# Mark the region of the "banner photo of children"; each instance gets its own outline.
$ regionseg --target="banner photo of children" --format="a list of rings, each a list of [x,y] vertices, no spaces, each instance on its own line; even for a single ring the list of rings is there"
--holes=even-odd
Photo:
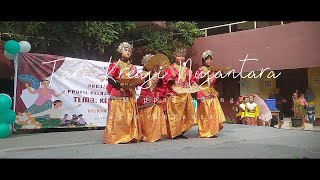
[[[78,127],[85,126],[90,127],[106,125],[108,101],[109,96],[106,90],[107,80],[107,70],[110,62],[105,62],[50,55],[45,54],[19,53],[18,58],[16,93],[16,99],[15,110],[17,114],[14,126],[15,129],[29,129]],[[142,67],[137,66],[138,70],[142,71]]]

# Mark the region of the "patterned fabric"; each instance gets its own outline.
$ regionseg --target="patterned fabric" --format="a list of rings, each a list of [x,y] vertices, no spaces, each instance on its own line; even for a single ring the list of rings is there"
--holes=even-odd
[[[137,111],[137,106],[135,101],[135,97],[131,97],[126,100],[120,99],[110,99],[109,103],[109,107],[107,120],[106,127],[104,133],[104,144],[112,144],[127,143],[133,140],[139,141],[141,137],[141,127],[138,120]]]
[[[179,71],[178,75],[183,83],[184,81],[185,83],[186,78],[186,74],[187,68],[185,66],[181,66],[175,63],[173,65],[174,69],[177,69]]]
[[[185,86],[186,87],[190,85],[191,86],[196,80],[192,73],[190,69],[184,66],[180,66],[176,64],[171,64],[168,68],[164,70],[165,77],[162,79],[164,87],[166,87],[166,94],[176,95],[177,94],[172,88],[172,84],[168,84],[170,80],[174,80],[177,85]],[[189,84],[189,80],[190,78],[190,82]]]
[[[49,100],[51,101],[52,96],[55,95],[56,95],[55,90],[48,88],[42,87],[34,91],[35,94],[39,94],[39,95],[34,104],[38,106],[40,106],[45,102]]]
[[[162,98],[160,98],[160,92],[157,91],[159,90],[158,86],[162,86],[158,84],[159,80],[157,77],[157,75],[156,73],[152,75],[151,79],[148,79],[147,82],[145,82],[141,90],[140,95],[138,101],[138,108],[149,107],[157,103],[160,103]],[[146,75],[146,71],[145,71],[141,73]]]
[[[120,77],[121,75],[121,78],[126,77],[128,78],[128,73],[129,71],[133,71],[134,73],[132,74],[136,74],[137,72],[137,71],[136,67],[129,63],[124,62],[120,60],[118,62],[114,63],[111,64],[108,69],[108,76],[113,78],[114,80],[118,80]],[[134,89],[130,90],[129,89],[125,91],[119,91],[121,90],[114,88],[109,82],[108,85],[107,84],[106,89],[110,96],[117,97],[128,97],[135,96],[135,92]]]
[[[141,126],[141,135],[142,133],[141,141],[151,142],[155,142],[159,140],[160,140],[162,135],[166,135],[165,117],[164,114],[160,105],[152,105],[151,107],[141,108],[138,111],[140,124]]]
[[[223,123],[226,119],[220,103],[217,97],[218,93],[213,86],[216,80],[217,79],[209,75],[211,71],[205,66],[203,66],[196,71],[195,77],[197,78],[197,82],[203,90],[197,93],[198,106],[197,110],[198,124],[198,137],[207,137],[207,138],[215,136],[223,127]],[[205,83],[200,84],[199,80],[205,75],[206,79]]]
[[[299,101],[301,100],[297,98],[293,98],[293,105],[294,117],[296,118],[300,118],[302,119],[302,123],[301,127],[303,128],[305,127],[304,123],[306,122],[306,112],[305,105],[303,105],[303,102]]]
[[[210,99],[198,100],[197,116],[198,128],[198,137],[203,138],[207,138],[215,136],[219,131],[219,119],[217,115],[217,111],[215,111],[216,107],[216,105],[213,99],[213,98]]]
[[[210,77],[209,79],[208,73],[209,75],[210,71],[206,66],[203,66],[196,72],[195,77],[196,79],[197,77],[197,82],[199,85],[203,90],[199,92],[197,92],[197,97],[198,101],[200,99],[212,98],[218,95],[218,93],[213,86],[216,80],[216,78],[214,77]],[[205,82],[201,83],[199,82],[200,78],[204,76],[206,74],[207,79]]]
[[[258,117],[260,113],[259,112],[259,108],[257,104],[253,102],[253,103],[248,102],[247,104],[246,102],[246,109],[244,113],[244,116],[247,117],[257,118]]]
[[[220,103],[217,97],[215,97],[214,99],[213,97],[214,106],[215,108],[213,109],[217,112],[215,113],[217,120],[218,118],[218,121],[220,124],[225,122],[226,120],[225,116]]]
[[[168,96],[166,101],[167,103],[167,120],[168,124],[167,137],[169,138],[173,138],[182,134],[187,131],[194,125],[195,125],[197,120],[193,106],[191,94],[180,94],[178,95],[174,95]]]
[[[31,114],[35,114],[46,111],[47,110],[52,108],[52,101],[50,100],[45,101],[41,106],[38,106],[34,104],[24,111],[26,113],[30,112]],[[39,117],[46,119],[50,118],[49,115],[46,115],[42,116]]]
[[[257,123],[256,118],[250,117],[245,117],[242,119],[242,123],[246,125],[257,125]]]
[[[306,115],[306,113],[305,106],[303,105],[298,101],[296,101],[294,107],[294,117],[300,118],[304,119]]]

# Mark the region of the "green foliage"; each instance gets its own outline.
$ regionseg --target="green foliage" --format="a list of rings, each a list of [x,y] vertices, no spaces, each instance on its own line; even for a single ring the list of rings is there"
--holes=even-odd
[[[85,21],[81,22],[79,21],[57,22],[18,22],[20,21],[6,22],[1,21],[0,24],[0,31],[10,33],[12,38],[18,41],[25,40],[29,41],[32,45],[33,52],[49,53],[58,51],[65,52],[69,52],[76,55],[91,54],[101,54],[104,52],[104,48],[111,45],[116,40],[120,39],[128,32],[136,28],[135,22],[122,22],[100,21]]]
[[[195,39],[204,35],[204,32],[200,31],[194,22],[188,22],[182,21],[176,22],[166,28],[154,30],[148,30],[137,33],[132,32],[136,27],[136,23],[132,22],[100,21],[54,21],[36,22],[26,21],[22,22],[16,21],[8,22],[4,21],[0,21],[0,31],[3,33],[10,33],[12,39],[19,41],[24,40],[29,41],[32,46],[31,52],[53,54],[83,58],[95,58],[96,55],[100,55],[104,53],[106,48],[114,50],[119,42],[134,40],[143,37],[145,46],[150,52],[163,53],[172,59],[172,51],[177,47],[190,48],[193,44]]]
[[[158,30],[156,31],[148,31],[143,33],[143,39],[147,42],[145,46],[143,46],[151,52],[160,53],[162,53],[168,55],[171,53],[171,49],[172,49],[170,42],[172,42],[172,37],[171,37],[167,34],[170,33],[166,30]]]
[[[142,37],[146,42],[144,47],[150,51],[151,52],[163,53],[171,59],[172,57],[172,51],[177,47],[179,47],[190,48],[193,44],[196,38],[203,36],[204,36],[204,32],[199,30],[195,22],[190,22],[180,21],[174,23],[170,26],[165,29],[155,30],[151,30],[143,33]]]
[[[61,120],[55,119],[47,120],[49,119],[40,118],[36,118],[37,119],[35,120],[41,124],[41,128],[53,128],[60,127]]]
[[[177,37],[173,40],[175,40],[181,43],[182,44],[176,44],[176,46],[181,46],[185,48],[190,48],[193,44],[196,38],[206,35],[205,34],[204,32],[199,30],[195,22],[184,22],[180,21],[175,23],[174,22],[173,27],[174,31],[177,32]]]

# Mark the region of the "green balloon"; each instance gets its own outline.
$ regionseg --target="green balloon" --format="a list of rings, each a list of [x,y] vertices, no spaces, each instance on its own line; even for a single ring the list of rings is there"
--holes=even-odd
[[[15,122],[16,116],[15,112],[12,110],[10,109],[1,113],[0,114],[0,123],[10,124],[14,122]]]
[[[4,45],[4,48],[7,52],[11,54],[15,54],[19,52],[20,50],[20,46],[18,42],[13,40],[11,40],[7,41]]]
[[[3,112],[10,109],[12,105],[12,100],[10,96],[6,94],[2,94],[4,93],[0,94],[0,112]]]
[[[8,124],[0,124],[0,138],[5,138],[9,136],[11,129],[10,130],[10,125]]]

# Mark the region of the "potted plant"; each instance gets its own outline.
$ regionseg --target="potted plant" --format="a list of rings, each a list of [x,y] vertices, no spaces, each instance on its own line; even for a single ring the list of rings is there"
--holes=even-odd
[[[302,125],[302,118],[298,117],[291,117],[292,128],[293,127],[301,127]]]

